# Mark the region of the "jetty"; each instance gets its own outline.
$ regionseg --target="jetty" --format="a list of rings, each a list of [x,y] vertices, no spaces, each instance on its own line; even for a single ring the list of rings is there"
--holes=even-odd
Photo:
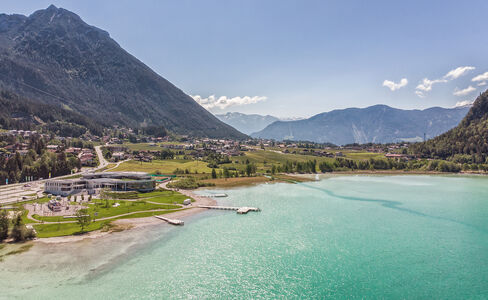
[[[239,214],[246,214],[251,211],[257,212],[262,211],[258,208],[252,207],[240,207],[220,206],[214,206],[202,205],[198,205],[199,208],[213,209],[222,210],[233,210],[237,212]]]
[[[170,224],[173,225],[180,225],[180,226],[184,225],[184,221],[175,219],[171,219],[160,216],[156,216],[156,214],[154,217],[161,220],[165,221]]]
[[[227,197],[228,197],[228,195],[224,193],[216,193],[214,194],[200,195],[201,197],[212,198]]]

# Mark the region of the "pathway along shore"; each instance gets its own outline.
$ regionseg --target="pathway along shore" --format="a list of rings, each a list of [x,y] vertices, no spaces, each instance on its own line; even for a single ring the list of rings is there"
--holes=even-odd
[[[179,190],[177,191],[195,200],[192,204],[185,207],[186,209],[164,214],[165,217],[175,219],[182,219],[208,210],[207,209],[198,207],[198,205],[216,205],[216,200],[212,198],[202,197],[189,190]],[[164,222],[151,216],[149,217],[126,219],[121,219],[113,221],[112,224],[120,228],[127,230],[149,226],[156,226],[160,225],[165,226],[172,226]],[[60,243],[66,243],[80,241],[86,239],[101,238],[113,232],[102,232],[101,230],[97,230],[81,235],[44,238],[39,238],[34,241],[36,242],[53,244]],[[170,190],[174,190],[176,189],[166,188],[168,181],[159,185],[158,188],[164,188]],[[115,216],[96,220],[98,221],[106,219],[115,218],[120,216]],[[154,212],[158,212],[160,210],[150,210]],[[77,221],[68,221],[72,223]],[[43,222],[46,224],[49,222]]]

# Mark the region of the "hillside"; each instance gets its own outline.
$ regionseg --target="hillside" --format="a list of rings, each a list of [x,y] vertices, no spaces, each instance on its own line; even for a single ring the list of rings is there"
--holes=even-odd
[[[148,125],[161,125],[177,134],[187,134],[199,136],[245,138],[243,134],[219,120],[182,91],[121,48],[106,32],[83,22],[81,18],[72,12],[51,5],[49,8],[37,11],[29,16],[0,14],[0,89],[11,91],[26,99],[67,109],[92,118],[106,125],[120,124],[135,127],[142,127]]]
[[[101,135],[103,128],[101,124],[90,118],[54,105],[35,102],[20,97],[12,93],[4,91],[0,91],[0,129],[13,129],[32,130],[43,129],[47,132],[51,132],[63,136],[70,136],[77,137],[83,134],[88,130],[93,134]]]
[[[225,114],[217,114],[216,117],[225,123],[235,128],[241,132],[247,134],[249,134],[260,131],[270,124],[274,122],[279,120],[277,117],[266,115],[265,116],[256,114],[245,114],[237,112],[229,112]]]
[[[351,108],[318,114],[308,119],[295,121],[278,121],[271,124],[261,131],[253,134],[252,137],[280,140],[291,140],[312,141],[322,143],[328,142],[339,145],[354,143],[385,143],[403,141],[421,141],[425,132],[427,138],[431,138],[443,133],[457,125],[466,114],[470,108],[454,108],[450,109],[435,107],[423,110],[407,110],[397,109],[384,105],[377,105],[365,108]]]
[[[467,163],[487,163],[488,155],[488,89],[478,97],[465,117],[458,126],[439,136],[426,142],[413,145],[412,150],[415,153],[420,154],[426,157],[443,158],[443,159],[450,158],[458,162]]]

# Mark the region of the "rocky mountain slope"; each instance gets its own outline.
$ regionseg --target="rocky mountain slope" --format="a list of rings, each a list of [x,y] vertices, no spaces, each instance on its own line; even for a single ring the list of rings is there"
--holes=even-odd
[[[77,15],[67,10],[51,6],[46,9],[37,11],[29,16],[0,14],[0,88],[16,93],[23,98],[64,108],[92,118],[106,125],[118,124],[134,127],[143,127],[147,125],[162,125],[173,132],[200,136],[242,138],[246,136],[222,122],[199,105],[189,96],[124,50],[111,38],[107,32],[87,24]]]

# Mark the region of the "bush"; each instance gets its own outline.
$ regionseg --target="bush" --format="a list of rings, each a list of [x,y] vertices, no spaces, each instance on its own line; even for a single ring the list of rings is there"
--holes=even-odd
[[[26,227],[23,223],[21,214],[18,214],[15,218],[13,223],[14,223],[11,233],[11,237],[17,242],[21,242],[27,240],[35,238],[35,233],[33,229],[29,228]]]
[[[8,236],[9,222],[8,215],[6,210],[2,210],[0,213],[0,241],[1,241],[5,240]]]

